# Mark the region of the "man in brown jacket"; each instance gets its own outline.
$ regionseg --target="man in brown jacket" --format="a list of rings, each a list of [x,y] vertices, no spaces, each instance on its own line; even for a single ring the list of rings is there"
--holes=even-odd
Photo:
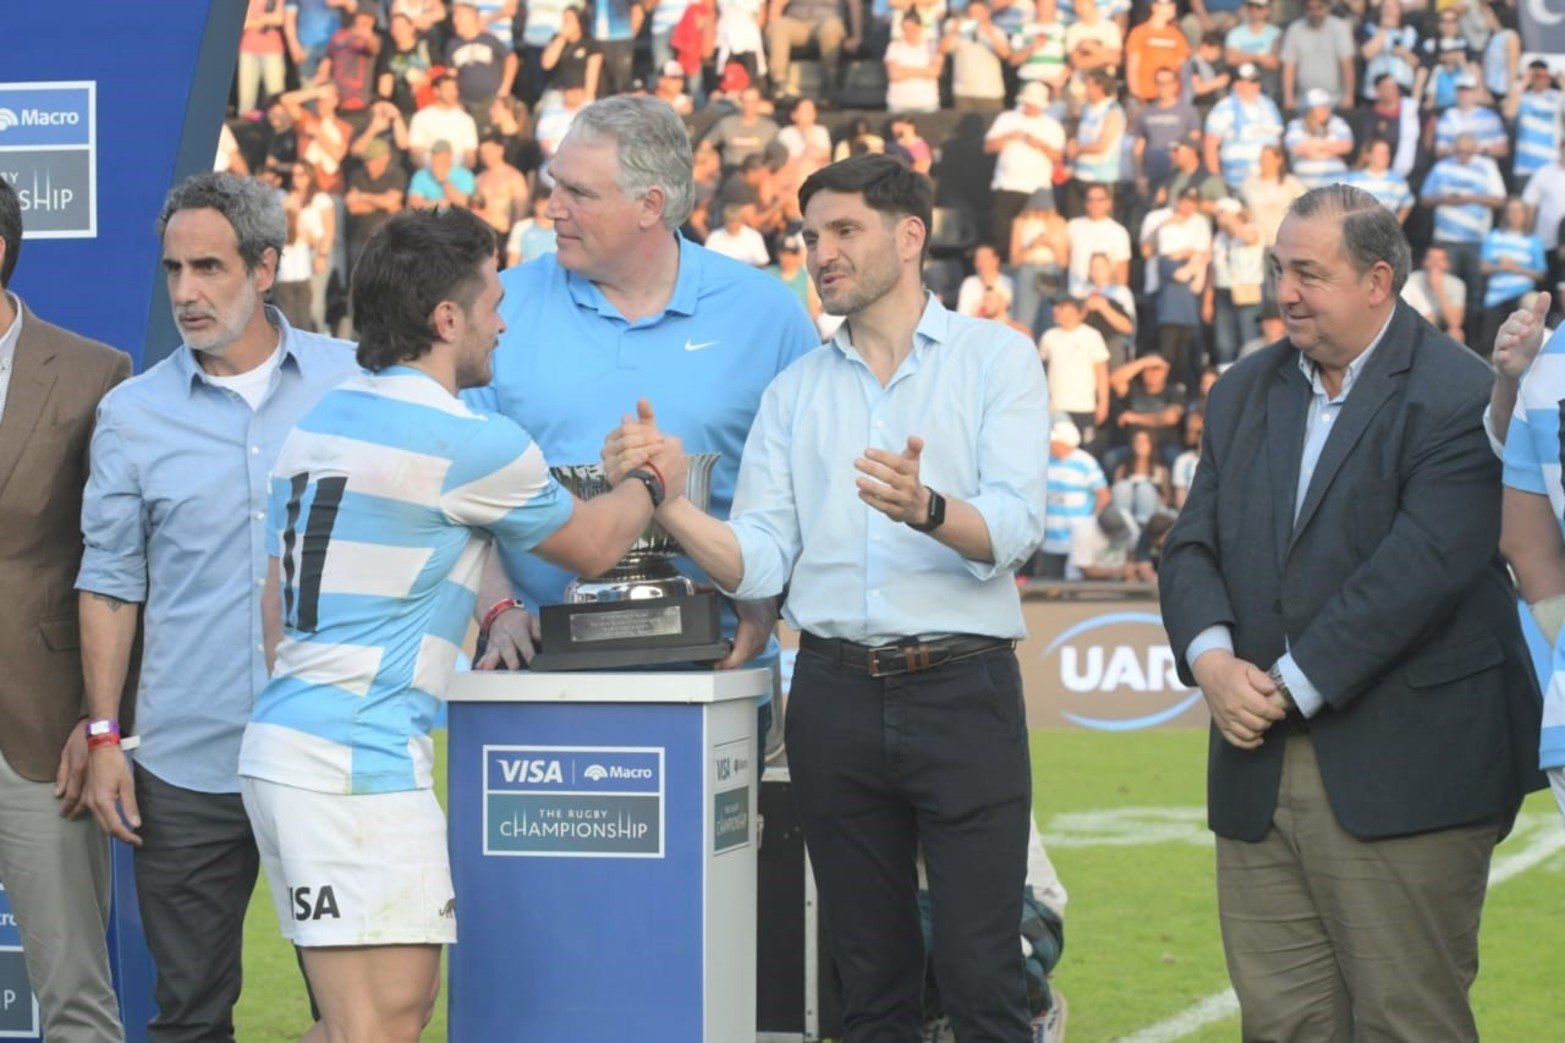
[[[83,551],[80,515],[96,408],[101,396],[132,373],[129,356],[37,319],[17,297],[5,291],[18,258],[22,233],[19,199],[0,177],[0,586],[5,604],[0,619],[0,869],[21,934],[30,981],[39,1001],[44,1036],[53,1043],[100,1043],[123,1040],[105,943],[110,893],[108,840],[81,803],[87,757],[75,579]]]

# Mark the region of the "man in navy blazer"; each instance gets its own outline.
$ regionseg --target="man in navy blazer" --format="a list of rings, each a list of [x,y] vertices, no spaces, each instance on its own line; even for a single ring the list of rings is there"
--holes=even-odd
[[[1361,190],[1333,184],[1296,200],[1278,233],[1273,265],[1287,338],[1238,363],[1211,390],[1201,457],[1187,503],[1165,546],[1160,576],[1163,615],[1184,681],[1200,685],[1210,709],[1209,822],[1216,835],[1219,911],[1229,971],[1241,1004],[1245,1040],[1477,1040],[1468,994],[1477,970],[1477,934],[1492,849],[1509,828],[1524,793],[1542,784],[1535,770],[1539,698],[1498,544],[1502,476],[1481,424],[1493,377],[1481,359],[1430,326],[1398,299],[1410,267],[1409,248],[1394,215]]]

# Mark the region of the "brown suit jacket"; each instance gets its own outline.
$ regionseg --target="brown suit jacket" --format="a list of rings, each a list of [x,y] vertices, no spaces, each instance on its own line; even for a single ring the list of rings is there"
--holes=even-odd
[[[130,356],[40,320],[22,304],[23,317],[4,412],[0,417],[0,754],[22,776],[43,782],[54,779],[62,746],[84,709],[75,582],[83,551],[80,520],[90,441],[100,398],[132,373]]]

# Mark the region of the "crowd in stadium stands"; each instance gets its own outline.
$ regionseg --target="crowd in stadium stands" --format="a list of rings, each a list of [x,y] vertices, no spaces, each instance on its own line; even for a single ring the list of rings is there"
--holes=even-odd
[[[1269,249],[1289,203],[1311,187],[1342,180],[1366,189],[1400,217],[1419,263],[1402,296],[1429,321],[1486,356],[1500,322],[1531,293],[1561,282],[1565,180],[1559,78],[1545,62],[1524,60],[1511,0],[862,0],[250,0],[234,97],[217,164],[269,180],[284,197],[291,230],[275,301],[301,329],[346,330],[346,289],[356,255],[375,228],[402,207],[469,206],[494,227],[506,266],[552,251],[549,158],[587,101],[616,92],[651,93],[672,105],[691,129],[700,202],[683,232],[714,250],[767,269],[793,289],[825,337],[833,331],[804,270],[797,189],[809,172],[846,155],[885,150],[932,176],[938,192],[925,278],[950,307],[1008,324],[1035,339],[1051,380],[1050,536],[1028,571],[1039,578],[1154,579],[1159,545],[1188,489],[1198,454],[1205,392],[1227,364],[1284,334],[1268,280]]]

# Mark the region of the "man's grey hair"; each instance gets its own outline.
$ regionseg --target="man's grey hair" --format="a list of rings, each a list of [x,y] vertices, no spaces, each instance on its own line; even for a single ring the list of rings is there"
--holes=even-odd
[[[1377,262],[1383,261],[1391,267],[1393,275],[1392,293],[1399,295],[1412,269],[1411,250],[1402,227],[1395,214],[1365,190],[1342,184],[1333,184],[1310,190],[1295,200],[1289,208],[1289,214],[1304,219],[1327,216],[1337,219],[1340,224],[1342,249],[1360,276],[1368,273]]]
[[[161,240],[173,215],[184,210],[211,209],[220,213],[235,231],[238,242],[238,251],[248,271],[253,271],[260,262],[266,249],[271,248],[280,255],[287,238],[287,221],[283,208],[270,187],[257,180],[228,173],[207,172],[190,177],[173,188],[168,195],[156,223],[156,232]]]
[[[567,135],[591,143],[614,143],[617,147],[618,168],[617,183],[627,198],[641,198],[654,186],[661,189],[666,199],[661,221],[668,230],[676,230],[686,222],[695,205],[692,151],[689,136],[681,119],[667,103],[654,97],[613,96],[593,103],[580,110]]]

